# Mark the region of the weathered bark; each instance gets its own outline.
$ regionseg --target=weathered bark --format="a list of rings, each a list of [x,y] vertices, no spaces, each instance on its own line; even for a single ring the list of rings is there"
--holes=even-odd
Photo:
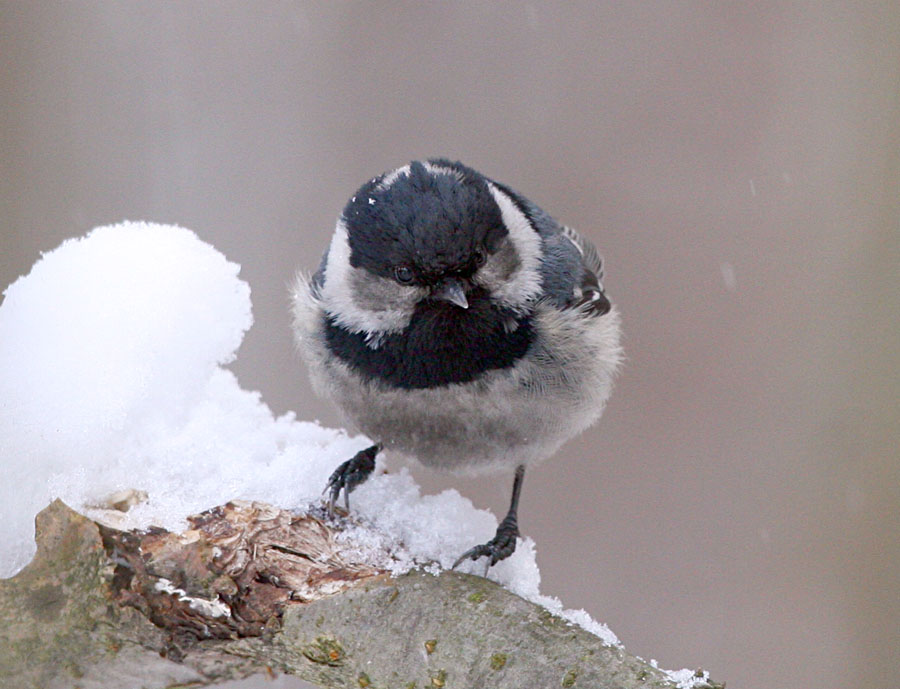
[[[435,576],[418,571],[394,578],[365,564],[350,561],[335,542],[333,528],[313,517],[300,517],[257,503],[231,503],[191,519],[193,528],[179,535],[164,531],[126,532],[99,525],[56,501],[38,515],[36,522],[38,551],[32,563],[14,578],[0,581],[0,685],[19,688],[90,687],[114,688],[202,686],[261,672],[292,673],[322,687],[436,688],[513,687],[673,687],[673,682],[659,670],[483,578],[450,572]]]

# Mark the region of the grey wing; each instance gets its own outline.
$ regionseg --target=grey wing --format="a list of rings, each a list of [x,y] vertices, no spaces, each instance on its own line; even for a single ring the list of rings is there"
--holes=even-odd
[[[594,274],[598,281],[602,280],[603,274],[602,259],[597,249],[593,244],[574,229],[568,226],[562,225],[561,230],[562,234],[574,245],[581,255],[585,268]]]
[[[589,315],[602,315],[610,311],[611,305],[604,293],[601,281],[603,275],[602,260],[594,245],[570,227],[560,224],[539,207],[504,185],[491,181],[518,204],[542,239],[545,252],[542,273],[544,294],[555,300],[560,306],[581,308]]]
[[[602,315],[610,311],[611,305],[604,292],[602,284],[603,270],[602,258],[594,245],[571,227],[561,225],[561,234],[573,244],[580,254],[583,270],[580,284],[576,290],[576,305],[584,307],[591,315]]]
[[[318,268],[311,277],[310,282],[310,288],[312,291],[314,296],[319,297],[321,290],[321,288],[324,283],[328,254],[328,250],[326,250],[322,257]]]

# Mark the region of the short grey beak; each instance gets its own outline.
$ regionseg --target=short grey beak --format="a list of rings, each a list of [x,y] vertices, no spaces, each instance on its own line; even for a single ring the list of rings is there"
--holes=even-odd
[[[447,301],[461,308],[468,309],[468,303],[462,283],[458,278],[445,278],[432,290],[431,297],[434,299]]]

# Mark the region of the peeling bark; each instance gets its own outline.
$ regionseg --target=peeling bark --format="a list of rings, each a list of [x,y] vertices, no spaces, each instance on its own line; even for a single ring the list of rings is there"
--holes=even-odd
[[[396,578],[347,556],[332,526],[313,516],[297,516],[261,503],[230,503],[190,518],[191,528],[180,535],[159,529],[122,531],[98,524],[56,501],[39,514],[36,521],[38,551],[32,563],[15,577],[0,581],[0,685],[23,688],[110,688],[204,686],[261,672],[290,673],[323,687],[426,689],[488,687],[675,687],[663,672],[482,578],[453,572],[436,576],[416,571]]]

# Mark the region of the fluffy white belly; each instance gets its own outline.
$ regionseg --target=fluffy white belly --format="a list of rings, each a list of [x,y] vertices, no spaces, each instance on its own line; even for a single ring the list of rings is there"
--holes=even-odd
[[[349,423],[388,449],[432,467],[467,473],[477,473],[539,461],[553,454],[562,443],[581,432],[599,417],[611,390],[612,380],[620,359],[619,316],[615,310],[598,317],[587,316],[574,309],[560,310],[544,303],[536,306],[534,318],[536,336],[526,356],[509,368],[493,370],[468,383],[452,384],[432,389],[402,389],[364,379],[327,351],[322,332],[322,313],[314,299],[295,299],[295,327],[316,391],[333,400]]]

